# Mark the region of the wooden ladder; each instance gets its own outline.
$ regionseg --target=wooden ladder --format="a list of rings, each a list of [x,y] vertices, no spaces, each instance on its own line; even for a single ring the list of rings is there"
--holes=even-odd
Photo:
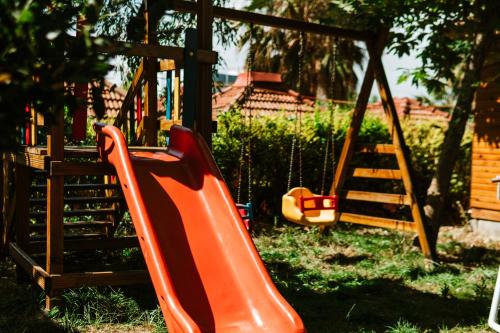
[[[414,232],[418,234],[420,244],[423,254],[427,257],[432,257],[432,252],[429,243],[424,222],[424,214],[422,206],[417,198],[410,165],[409,153],[405,144],[403,134],[382,62],[381,55],[385,42],[385,34],[381,34],[379,40],[374,43],[366,43],[370,58],[357,102],[354,110],[352,119],[339,160],[333,184],[331,190],[331,194],[340,194],[340,206],[342,211],[342,203],[348,200],[405,205],[410,208],[413,221],[408,221],[342,212],[341,211],[338,221]],[[356,144],[373,84],[376,79],[378,85],[378,89],[387,121],[392,144],[376,144],[360,146]],[[394,194],[344,190],[345,182],[349,176],[357,178],[366,178],[402,181],[405,190],[405,194]],[[399,169],[384,169],[350,168],[354,152],[363,153],[386,154],[395,155]]]

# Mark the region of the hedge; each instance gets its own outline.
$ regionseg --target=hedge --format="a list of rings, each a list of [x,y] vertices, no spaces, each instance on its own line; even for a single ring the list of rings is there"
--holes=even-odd
[[[260,216],[279,216],[281,208],[281,196],[286,192],[290,159],[291,145],[297,123],[295,117],[282,113],[275,116],[266,116],[252,119],[252,128],[237,109],[218,116],[218,130],[213,139],[213,152],[220,169],[232,193],[236,197],[240,164],[241,138],[251,141],[252,175],[252,200]],[[434,172],[444,134],[446,124],[433,121],[416,122],[404,121],[402,125],[405,139],[411,153],[412,165],[414,169],[419,193],[424,194]],[[303,185],[310,188],[316,193],[320,192],[322,178],[325,143],[330,132],[329,113],[317,111],[312,115],[304,115],[299,136],[302,143],[303,177]],[[460,160],[468,162],[457,165],[453,174],[451,192],[449,201],[453,208],[453,218],[462,213],[462,208],[467,206],[469,194],[471,145],[472,131],[468,129],[460,149]],[[367,115],[362,125],[358,142],[373,143],[390,143],[390,138],[385,121],[375,116]],[[339,157],[351,116],[351,110],[339,109],[335,115],[333,130],[335,141],[335,161]],[[247,162],[245,163],[241,186],[243,203],[248,200]],[[299,186],[298,153],[296,149],[292,186]],[[396,167],[395,159],[390,157],[378,161],[386,167]],[[330,159],[326,181],[328,191],[333,178],[332,165]],[[390,192],[399,190],[397,185],[388,183],[382,190]],[[353,162],[359,164],[370,163],[373,158],[358,158]]]

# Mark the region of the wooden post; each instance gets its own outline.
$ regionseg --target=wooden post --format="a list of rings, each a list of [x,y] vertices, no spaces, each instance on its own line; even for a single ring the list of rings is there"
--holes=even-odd
[[[382,31],[373,45],[368,45],[372,43],[367,43],[367,47],[376,50],[375,54],[371,55],[368,64],[365,75],[353,114],[350,126],[346,134],[346,136],[337,167],[335,177],[330,190],[330,196],[341,190],[345,181],[350,163],[353,155],[360,128],[364,117],[374,81],[374,73],[375,57],[380,57],[384,49],[388,33],[388,30]]]
[[[389,130],[391,134],[395,151],[396,158],[401,171],[403,183],[407,194],[411,201],[410,208],[412,213],[413,219],[416,224],[420,245],[425,256],[430,258],[434,255],[431,251],[425,228],[424,213],[421,203],[418,200],[415,191],[416,188],[413,183],[412,172],[410,165],[410,160],[409,153],[405,144],[403,134],[392,95],[390,89],[385,73],[383,65],[380,57],[375,57],[374,70],[380,96],[389,125]],[[369,50],[371,54],[376,52],[373,50]]]
[[[49,175],[47,182],[47,224],[46,237],[47,241],[46,258],[46,270],[48,274],[63,274],[63,268],[64,243],[63,222],[64,196],[64,176],[57,176]],[[64,112],[60,109],[56,118],[56,122],[51,128],[47,143],[48,145],[48,153],[51,163],[64,161]],[[60,301],[58,292],[53,290],[48,290],[46,298],[46,309],[50,310]]]
[[[156,58],[144,58],[145,82],[144,89],[145,89],[144,112],[143,123],[145,143],[146,146],[157,146],[158,127],[157,102],[157,75],[158,63]],[[144,12],[146,25],[145,30],[145,44],[157,44],[157,38],[156,34],[157,30],[158,19],[151,7],[155,0],[144,0],[145,10]]]
[[[199,68],[198,97],[198,105],[195,128],[204,138],[209,146],[211,146],[212,122],[212,64],[200,63]],[[212,36],[213,32],[213,23],[214,17],[212,0],[198,0],[197,26],[198,36],[198,49],[208,50],[212,50],[213,44]]]
[[[184,83],[183,106],[182,122],[183,126],[193,129],[196,129],[195,125],[200,106],[197,91],[199,86],[198,83],[199,78],[198,73],[198,69],[199,65],[196,57],[197,45],[197,33],[195,29],[189,28],[185,30],[184,69]]]
[[[180,69],[176,68],[175,70],[174,87],[173,110],[173,120],[179,120],[180,116]]]
[[[8,245],[12,237],[11,232],[12,227],[13,211],[13,206],[16,202],[15,193],[11,193],[11,188],[10,184],[11,178],[11,163],[8,158],[8,154],[3,152],[3,166],[2,179],[3,177],[2,185],[3,189],[2,190],[3,197],[2,208],[2,219],[3,223],[2,228],[2,239],[0,243],[1,246],[0,251],[6,254],[8,251]]]
[[[29,195],[31,175],[31,171],[29,167],[21,164],[15,164],[15,194],[16,198],[15,209],[15,234],[16,244],[26,252],[29,242],[29,225],[30,221],[29,216]],[[16,264],[16,273],[18,280],[24,282],[29,281],[30,277],[29,278],[22,267]]]

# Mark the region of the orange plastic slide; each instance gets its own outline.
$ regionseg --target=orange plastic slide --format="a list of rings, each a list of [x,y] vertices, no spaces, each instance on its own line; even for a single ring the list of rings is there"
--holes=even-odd
[[[116,169],[140,244],[169,332],[306,332],[301,319],[280,294],[272,282],[244,225],[227,188],[208,148],[201,137],[186,128],[174,126],[171,131],[170,147],[164,152],[129,152],[122,133],[115,127],[98,124],[94,127],[98,135],[98,148],[102,159],[112,164]]]

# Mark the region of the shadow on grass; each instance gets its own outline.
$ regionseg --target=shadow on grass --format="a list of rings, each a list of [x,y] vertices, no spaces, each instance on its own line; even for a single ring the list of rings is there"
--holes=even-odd
[[[29,284],[17,284],[11,279],[2,275],[0,279],[0,332],[7,333],[15,333],[19,332],[28,333],[61,333],[67,331],[48,318],[41,312],[39,307],[40,299],[40,291],[35,287]],[[71,332],[75,333],[78,332],[74,330]]]
[[[468,248],[458,247],[457,253],[452,253],[456,251],[450,251],[453,255],[452,257],[448,255],[440,253],[440,260],[444,262],[451,263],[458,263],[469,266],[500,265],[500,250],[486,248],[481,246],[473,246]]]
[[[346,281],[332,286],[336,291],[321,293],[304,286],[303,282],[297,277],[305,272],[301,270],[295,270],[287,264],[270,264],[273,275],[284,283],[279,283],[279,288],[283,295],[297,311],[303,320],[309,333],[344,332],[385,332],[389,326],[394,326],[401,318],[418,326],[423,330],[438,331],[443,328],[451,328],[458,325],[465,326],[477,325],[483,322],[489,308],[489,299],[469,300],[447,297],[442,297],[438,295],[419,291],[404,285],[401,281],[386,279],[377,279],[353,281]]]

